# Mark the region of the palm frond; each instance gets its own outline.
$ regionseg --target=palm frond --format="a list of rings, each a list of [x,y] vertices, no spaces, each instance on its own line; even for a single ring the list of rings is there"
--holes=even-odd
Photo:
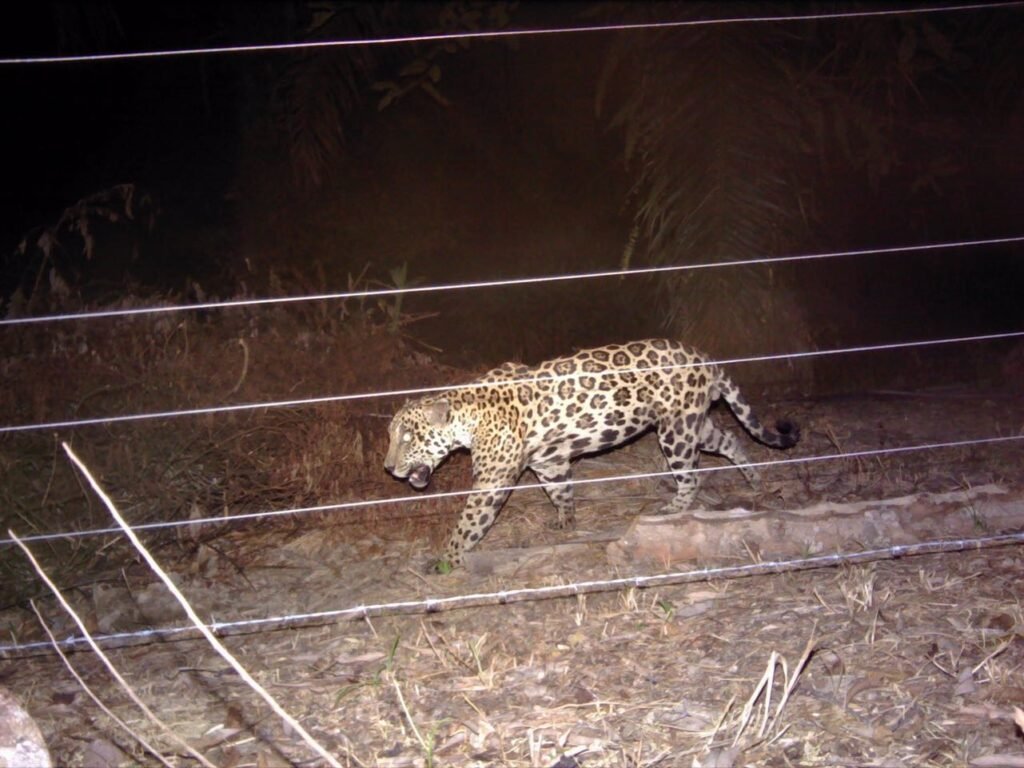
[[[273,100],[274,112],[288,148],[294,177],[302,186],[317,187],[334,160],[342,154],[350,137],[349,127],[356,112],[362,105],[378,62],[373,48],[359,47],[307,49],[295,55],[278,75]],[[310,5],[304,36],[312,41],[347,37],[371,37],[379,34],[395,11],[394,3],[366,4],[355,3],[317,9]]]
[[[626,160],[633,172],[634,222],[647,260],[656,264],[733,261],[785,251],[800,240],[807,227],[806,212],[798,203],[800,190],[799,170],[807,163],[807,151],[793,139],[799,107],[788,71],[778,64],[772,40],[741,26],[655,33],[646,37],[623,38],[603,79],[613,77],[623,62],[636,62],[633,71],[623,73],[640,86],[628,91],[609,121],[624,130]],[[665,324],[672,331],[722,354],[746,354],[765,348],[766,328],[784,326],[788,338],[805,335],[793,310],[774,306],[779,292],[777,277],[765,266],[697,271],[661,281]],[[612,88],[606,83],[600,89],[603,99]]]

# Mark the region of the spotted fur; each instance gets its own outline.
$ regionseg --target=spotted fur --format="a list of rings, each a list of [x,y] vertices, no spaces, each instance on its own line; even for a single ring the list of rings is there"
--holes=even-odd
[[[460,565],[465,551],[476,545],[486,533],[522,472],[529,467],[544,486],[558,513],[558,527],[573,527],[575,515],[570,461],[579,456],[614,447],[653,427],[678,487],[675,495],[662,511],[671,512],[687,510],[697,493],[698,475],[694,472],[701,450],[729,458],[752,485],[758,478],[734,435],[715,426],[707,413],[714,400],[724,398],[739,421],[756,440],[775,448],[789,448],[799,441],[799,428],[787,421],[778,421],[775,432],[762,426],[735,384],[703,354],[672,340],[652,339],[585,350],[531,367],[508,362],[466,386],[431,395],[404,405],[392,418],[385,468],[417,489],[426,487],[432,473],[450,452],[462,447],[472,452],[474,491],[446,545],[445,558],[452,565]]]

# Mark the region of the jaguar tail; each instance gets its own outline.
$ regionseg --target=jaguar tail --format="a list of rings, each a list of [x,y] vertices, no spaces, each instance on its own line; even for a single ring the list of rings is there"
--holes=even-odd
[[[800,440],[800,427],[790,420],[778,420],[774,431],[762,425],[736,384],[724,373],[720,372],[716,384],[722,398],[727,402],[738,420],[755,439],[768,446],[781,449],[790,448]]]

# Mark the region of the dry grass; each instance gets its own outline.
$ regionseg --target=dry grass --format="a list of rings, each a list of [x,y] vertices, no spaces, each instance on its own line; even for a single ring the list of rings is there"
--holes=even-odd
[[[1023,744],[1011,718],[1024,683],[1024,618],[1014,592],[1023,564],[1019,550],[1009,549],[966,555],[931,556],[857,567],[697,586],[646,590],[458,611],[430,617],[399,617],[231,638],[226,642],[252,673],[336,755],[351,754],[352,765],[562,765],[611,766],[965,765],[987,756],[1020,754]],[[273,759],[302,760],[303,748],[297,737],[268,719],[265,709],[224,671],[210,650],[191,641],[115,650],[109,653],[161,715],[217,764],[281,764]],[[90,710],[72,685],[53,675],[52,660],[44,656],[22,661],[4,683],[23,692],[58,755],[74,760],[77,734],[92,733]],[[253,566],[248,573],[256,591],[246,604],[273,592],[315,594],[330,588],[331,568],[286,574]],[[188,593],[202,605],[211,597],[237,594],[238,579],[222,578],[204,589],[202,579],[185,578]],[[103,675],[83,657],[84,673],[126,719],[132,722],[131,705],[113,695]],[[428,593],[454,593],[480,588],[462,575],[432,580]],[[408,595],[418,582],[392,570],[395,585],[375,587],[377,594]],[[136,761],[145,757],[107,732]],[[362,559],[358,570],[383,570]],[[34,689],[29,679],[56,681]],[[375,588],[360,585],[364,597]]]
[[[254,633],[225,639],[232,653],[342,764],[392,766],[767,766],[1013,766],[1024,750],[1013,707],[1024,700],[1024,618],[1018,594],[1024,559],[1018,547],[727,582],[641,590]],[[55,337],[18,336],[21,354],[4,363],[10,386],[0,396],[7,423],[393,388],[459,379],[383,329],[352,314],[255,318],[240,313],[216,324],[194,317],[144,325],[138,321],[81,336],[67,328]],[[655,479],[579,488],[579,547],[571,559],[544,562],[508,576],[424,575],[459,501],[405,506],[146,537],[202,618],[233,620],[624,575],[608,563],[604,547],[637,515],[660,504],[672,491]],[[335,406],[75,430],[76,447],[135,523],[403,494],[381,469],[389,403],[370,400]],[[188,640],[109,649],[110,658],[159,717],[216,765],[302,765],[309,752],[200,642]],[[990,446],[791,467],[766,474],[766,489],[753,493],[730,471],[708,476],[701,499],[712,508],[786,509],[818,500],[861,500],[998,483],[1020,492],[1021,451]],[[812,455],[1019,430],[1024,417],[1016,400],[865,399],[794,406],[806,438],[798,450]],[[123,546],[110,538],[33,545],[91,631],[102,634],[181,622],[177,609]],[[28,433],[0,439],[3,521],[21,533],[107,526],[107,516],[58,454],[52,434]],[[138,745],[111,729],[54,656],[43,653],[0,667],[0,682],[25,698],[61,765],[87,762],[90,742],[103,741],[125,765],[153,763]],[[567,534],[547,528],[553,514],[541,491],[516,492],[484,545],[485,549],[565,542]],[[43,639],[25,599],[42,591],[21,557],[0,557],[6,605],[0,616],[5,638]],[[115,714],[159,751],[186,765],[180,749],[139,716],[92,655],[71,657],[83,678]],[[580,478],[661,469],[653,442],[642,442],[579,465]],[[451,460],[436,477],[441,489],[469,486],[465,456]],[[39,601],[58,638],[75,631],[51,601]],[[71,365],[83,373],[62,389],[32,385],[55,378]],[[745,542],[728,564],[758,561],[758,542]],[[980,533],[988,526],[982,509],[966,509]]]
[[[987,755],[1019,753],[1021,744],[1012,722],[1011,699],[1024,683],[1019,606],[996,594],[1020,576],[1020,558],[1003,552],[956,560],[928,558],[861,569],[794,575],[723,589],[665,590],[474,610],[433,620],[413,617],[233,640],[248,666],[322,739],[366,765],[571,765],[569,757],[585,766],[963,765]],[[165,715],[193,740],[226,718],[249,725],[235,737],[210,746],[208,756],[219,764],[265,760],[276,750],[299,759],[297,738],[269,721],[242,688],[218,674],[208,651],[190,644],[121,652],[149,696],[164,702]],[[994,580],[977,579],[980,570],[1001,573]],[[51,724],[42,706],[44,729]]]
[[[32,424],[112,415],[181,410],[205,406],[395,389],[443,380],[447,372],[390,330],[388,313],[343,306],[333,314],[315,305],[291,312],[271,311],[256,317],[241,311],[216,316],[217,320],[191,314],[92,323],[87,329],[71,322],[37,331],[33,328],[2,329],[11,355],[4,363],[6,386],[0,394],[3,424]],[[395,403],[373,399],[303,408],[246,411],[233,414],[9,434],[0,438],[0,466],[6,481],[0,485],[0,523],[24,535],[109,527],[109,520],[56,449],[60,438],[72,441],[97,471],[134,524],[213,517],[386,496],[393,487],[381,471],[386,435],[382,427]],[[38,554],[62,583],[74,583],[73,574],[90,573],[95,581],[117,578],[117,570],[131,562],[131,553],[103,538],[89,537],[44,543]],[[37,593],[26,565],[20,558],[0,558],[0,605],[14,605]],[[180,548],[188,558],[203,544],[212,545],[227,532],[214,526],[194,527],[184,537],[177,528],[155,537],[156,546]],[[335,524],[374,525],[394,516],[394,511],[371,509],[330,516]],[[281,531],[308,524],[303,520],[248,526]],[[406,521],[412,530],[424,524],[415,515]],[[57,380],[62,386],[39,386]]]

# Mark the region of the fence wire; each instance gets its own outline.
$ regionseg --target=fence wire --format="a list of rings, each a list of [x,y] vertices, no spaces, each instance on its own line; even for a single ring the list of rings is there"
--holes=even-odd
[[[1024,331],[1009,332],[905,342],[899,342],[745,357],[636,368],[611,369],[604,371],[533,375],[511,378],[506,381],[473,381],[457,385],[446,385],[260,402],[76,419],[18,425],[0,426],[0,434],[63,429],[134,422],[147,420],[230,413],[287,407],[304,407],[361,400],[420,396],[456,390],[467,390],[497,386],[506,383],[523,384],[635,373],[639,374],[662,370],[671,370],[710,365],[726,366],[747,363],[798,360],[847,354],[929,347],[960,343],[993,341],[1024,337]]]
[[[622,590],[681,585],[718,579],[725,580],[857,564],[931,554],[964,552],[1024,543],[1024,532],[952,540],[933,540],[916,544],[896,545],[846,553],[837,553],[732,566],[711,567],[693,570],[599,580],[582,581],[544,587],[532,587],[354,606],[340,609],[206,624],[207,628],[220,635],[225,635],[337,622],[341,620],[405,614],[427,614],[462,608],[489,606]],[[189,625],[92,636],[96,642],[107,647],[174,639],[191,639],[200,633],[194,625]],[[51,642],[41,642],[0,644],[0,656],[44,651],[52,648]],[[87,643],[84,638],[72,636],[58,642],[63,648],[73,648]]]
[[[735,260],[629,269],[603,270],[579,273],[533,276],[444,284],[330,292],[293,296],[227,300],[185,304],[113,309],[0,319],[0,327],[108,318],[133,317],[208,310],[287,305],[307,302],[340,301],[405,295],[499,288],[610,278],[631,277],[720,268],[816,261],[847,257],[893,254],[897,255],[969,248],[1024,243],[1024,235],[1011,236],[903,246],[894,246]]]
[[[472,489],[343,502],[295,508],[147,523],[133,525],[133,530],[144,531],[212,525],[221,525],[278,518],[286,516],[369,508],[395,504],[420,503],[504,491],[542,489],[546,486],[540,482],[485,489]],[[743,468],[762,469],[792,465],[896,455],[914,452],[1004,444],[1024,441],[1023,435],[998,436],[885,448],[842,452],[833,454],[700,467],[687,470],[682,474],[699,474]],[[674,477],[676,473],[667,470],[591,478],[566,480],[563,485],[582,486],[636,480]],[[22,541],[28,543],[75,539],[100,535],[119,534],[121,528],[110,527],[97,529],[19,536]],[[1,538],[0,547],[13,545],[14,539]]]
[[[222,635],[396,614],[425,613],[621,590],[685,584],[716,579],[735,579],[938,553],[961,552],[1024,543],[1024,533],[927,542],[785,560],[563,584],[354,606],[332,610],[208,624],[208,629]],[[379,45],[638,30],[748,23],[768,23],[1019,8],[1024,2],[987,3],[767,16],[763,15],[727,18],[537,29],[505,30],[243,46],[231,46],[73,56],[0,58],[0,65],[62,64],[277,51],[332,47]],[[870,249],[710,263],[518,278],[465,283],[204,303],[187,305],[110,310],[0,320],[0,326],[10,326],[191,311],[290,304],[300,302],[370,298],[404,294],[518,286],[600,278],[645,275],[728,266],[743,266],[889,253],[904,253],[1024,242],[1024,236],[912,246]],[[423,395],[448,390],[454,387],[423,388],[256,403],[0,427],[0,434],[280,407],[293,407],[371,398]],[[223,523],[470,495],[473,490],[360,501],[193,520],[157,522],[134,527],[139,531]],[[1024,439],[1024,435],[982,438],[749,463],[745,467],[766,467],[922,451],[1008,443]],[[1024,331],[752,357],[714,362],[723,365],[1002,339],[1024,336]],[[99,635],[94,639],[107,646],[170,639],[187,639],[199,634],[192,625]],[[23,542],[46,541],[121,532],[119,528],[25,536]],[[16,656],[50,649],[50,642],[0,644],[0,656]],[[577,485],[669,476],[673,473],[666,471],[572,481]],[[82,637],[69,637],[57,644],[73,649],[87,642]],[[730,465],[694,469],[702,473],[735,468]],[[518,485],[512,489],[543,488],[543,483]],[[12,545],[13,539],[0,539],[0,545]]]
[[[0,65],[28,65],[61,64],[171,58],[186,56],[240,54],[263,52],[283,52],[326,48],[393,45],[512,38],[519,38],[590,33],[622,32],[741,24],[839,20],[843,19],[916,15],[1014,8],[1024,5],[1018,0],[1003,2],[951,5],[940,5],[852,11],[841,11],[779,15],[756,15],[687,20],[567,26],[544,28],[454,32],[370,38],[189,48],[114,53],[0,58]]]

